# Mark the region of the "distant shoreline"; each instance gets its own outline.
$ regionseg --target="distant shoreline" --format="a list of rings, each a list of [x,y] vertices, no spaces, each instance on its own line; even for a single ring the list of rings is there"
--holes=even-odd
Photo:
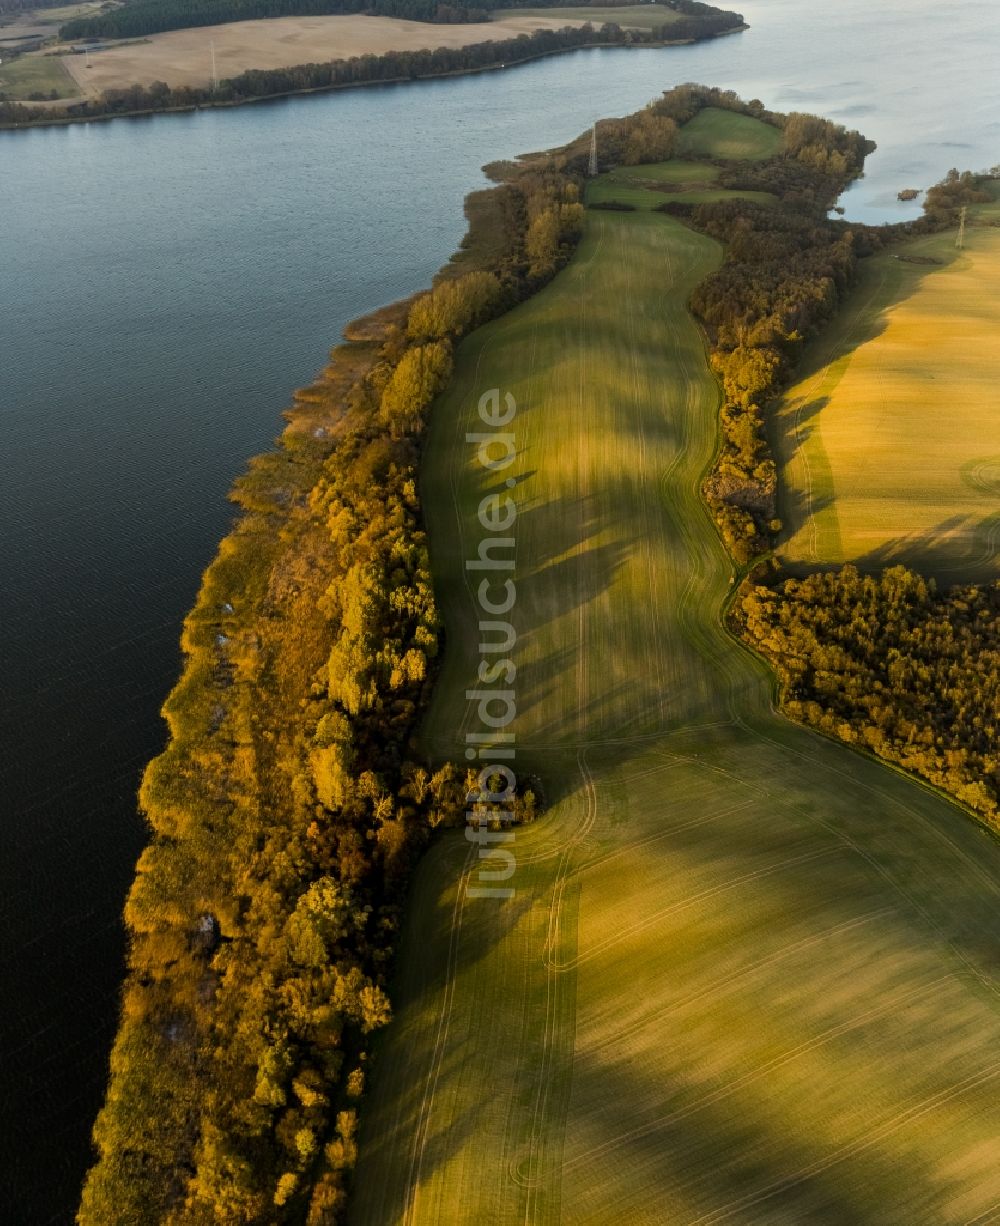
[[[0,118],[0,133],[124,118],[138,118],[164,114],[184,114],[206,109],[231,108],[300,96],[379,86],[403,84],[416,81],[447,79],[498,71],[579,50],[602,48],[659,48],[691,45],[747,30],[749,26],[741,20],[739,24],[684,39],[668,39],[644,37],[637,30],[619,31],[615,37],[600,38],[532,51],[518,56],[516,49],[491,62],[425,72],[418,71],[379,78],[341,81],[230,98],[204,98],[167,105],[143,107],[132,110],[111,110],[77,114],[54,113],[49,118],[44,112],[23,120]],[[397,58],[397,52],[377,57],[378,61]],[[459,50],[467,51],[490,44],[478,43]],[[565,27],[566,32],[581,30],[586,27]],[[31,104],[18,104],[23,109],[30,112]],[[506,43],[496,43],[497,48],[511,47]],[[332,64],[352,62],[342,60],[328,62]]]

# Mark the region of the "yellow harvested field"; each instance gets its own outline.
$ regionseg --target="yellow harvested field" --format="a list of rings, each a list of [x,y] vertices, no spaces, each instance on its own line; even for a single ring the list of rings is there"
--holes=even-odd
[[[788,562],[809,565],[854,561],[871,568],[903,561],[950,581],[996,578],[1000,570],[1000,344],[1000,232],[978,227],[969,230],[965,251],[956,251],[954,232],[919,240],[896,254],[884,254],[864,262],[861,283],[813,351],[806,377],[791,389],[779,411],[778,432],[784,480],[787,536],[780,553]]]
[[[111,47],[89,54],[89,68],[83,55],[66,56],[67,66],[86,94],[98,94],[106,89],[164,82],[171,86],[206,86],[212,79],[212,47],[213,43],[218,77],[225,80],[249,69],[269,69],[397,51],[462,47],[491,40],[500,41],[539,29],[556,29],[585,24],[584,19],[562,15],[513,17],[486,23],[446,25],[383,17],[347,15],[292,17],[250,21],[164,32],[139,43]]]

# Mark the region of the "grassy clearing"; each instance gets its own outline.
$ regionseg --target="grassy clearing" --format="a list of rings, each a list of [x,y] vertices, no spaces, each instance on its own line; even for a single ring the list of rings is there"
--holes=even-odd
[[[475,849],[458,832],[441,839],[419,869],[406,923],[394,1024],[385,1035],[364,1118],[354,1226],[495,1224],[803,1226],[944,1226],[988,1218],[1000,1199],[996,943],[1000,935],[1000,848],[953,806],[910,781],[772,715],[769,674],[725,634],[718,619],[731,572],[697,492],[715,442],[717,393],[686,298],[719,258],[717,245],[659,214],[588,213],[586,236],[572,264],[540,295],[462,344],[453,385],[434,409],[423,481],[437,585],[449,629],[445,665],[424,737],[432,753],[462,758],[480,635],[466,560],[482,538],[475,511],[484,492],[505,488],[476,465],[465,432],[480,429],[475,405],[494,386],[516,396],[517,606],[518,767],[543,771],[554,805],[542,821],[516,833],[516,897],[502,903],[465,897]]]
[[[496,19],[509,19],[524,16],[540,18],[562,18],[568,23],[589,22],[597,26],[607,23],[613,23],[623,27],[641,29],[653,29],[678,20],[679,14],[666,6],[657,4],[638,4],[619,7],[610,6],[606,7],[574,6],[551,8],[498,10],[495,14]]]
[[[700,185],[713,183],[721,173],[718,167],[706,163],[674,159],[669,161],[642,165],[617,167],[606,176],[614,181],[649,180],[659,183],[674,184],[679,186],[695,184]]]
[[[956,251],[954,233],[920,239],[894,254],[883,254],[863,263],[861,281],[835,323],[814,346],[805,376],[791,389],[778,414],[775,438],[783,465],[787,534],[781,551],[790,563],[811,565],[852,560],[874,567],[901,560],[947,580],[996,578],[1000,570],[1000,431],[996,410],[996,389],[1000,381],[1000,353],[995,342],[1000,323],[1000,231],[971,227],[964,252]],[[910,263],[913,258],[938,264]]]
[[[782,147],[782,134],[777,128],[754,118],[717,108],[706,108],[680,130],[677,152],[682,156],[718,158],[728,160],[762,160],[778,154]]]
[[[79,86],[66,70],[62,58],[31,54],[4,61],[0,66],[0,91],[15,101],[25,100],[32,94],[39,93],[47,97],[54,90],[59,98],[79,96]]]
[[[632,205],[636,209],[651,210],[666,202],[677,202],[690,204],[713,203],[730,199],[741,198],[769,204],[776,201],[772,194],[760,191],[738,191],[712,186],[720,173],[719,168],[707,163],[674,159],[661,163],[619,167],[588,182],[585,199],[591,204],[614,202]]]
[[[770,193],[758,191],[743,191],[690,185],[676,191],[663,190],[650,178],[650,186],[644,187],[639,182],[631,183],[609,176],[602,176],[588,184],[586,198],[588,203],[601,203],[611,201],[631,204],[640,209],[655,209],[657,205],[667,202],[694,204],[709,203],[738,198],[754,200],[761,203],[774,203],[775,197]]]

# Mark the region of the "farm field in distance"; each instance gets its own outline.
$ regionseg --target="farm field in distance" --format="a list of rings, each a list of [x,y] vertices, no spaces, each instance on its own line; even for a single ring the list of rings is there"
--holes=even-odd
[[[466,559],[477,552],[479,499],[504,487],[476,464],[466,433],[480,428],[476,402],[493,387],[515,395],[517,542],[516,665],[518,772],[543,772],[552,808],[535,824],[515,831],[515,897],[503,902],[465,897],[480,862],[460,831],[440,839],[419,867],[404,928],[394,1022],[382,1038],[365,1114],[352,1220],[355,1226],[559,1222],[581,1226],[733,1223],[942,1226],[988,1220],[1000,1198],[993,1146],[999,1130],[1000,1019],[994,951],[1000,932],[1000,848],[956,807],[918,784],[774,715],[769,671],[725,633],[720,618],[732,571],[698,493],[715,444],[718,393],[687,298],[719,260],[720,247],[660,213],[589,211],[584,238],[569,266],[542,293],[462,342],[452,385],[433,409],[423,483],[436,583],[449,642],[424,737],[435,756],[460,758],[473,717],[467,697],[481,636]]]
[[[620,6],[571,6],[554,8],[517,8],[496,10],[495,17],[502,20],[524,17],[536,17],[545,18],[555,14],[564,19],[564,24],[589,22],[596,26],[608,22],[617,24],[625,28],[653,29],[678,20],[679,13],[661,4],[632,4]]]
[[[787,530],[779,552],[788,565],[805,567],[853,561],[869,569],[902,561],[947,582],[995,579],[1000,575],[1000,445],[997,441],[997,388],[1000,384],[1000,353],[995,342],[1000,326],[1000,230],[970,225],[964,251],[956,250],[954,231],[919,239],[903,248],[862,261],[859,281],[834,322],[813,345],[803,377],[791,388],[777,416],[774,442],[782,465],[783,517]]]
[[[212,43],[219,79],[233,77],[249,69],[269,69],[397,51],[458,47],[513,37],[539,29],[557,29],[597,19],[581,15],[589,10],[550,9],[534,11],[515,10],[488,23],[436,24],[382,16],[350,15],[286,17],[238,22],[156,33],[141,41],[111,45],[90,54],[88,67],[82,55],[64,57],[82,92],[97,94],[107,89],[164,82],[171,86],[206,86],[212,79]]]
[[[85,2],[56,8],[25,9],[20,11],[0,14],[0,41],[16,40],[41,34],[51,36],[60,25],[74,18],[89,16],[97,12],[102,6],[102,0],[85,0]]]
[[[0,66],[0,92],[15,100],[26,100],[33,94],[44,94],[47,99],[53,90],[59,98],[77,97],[81,91],[74,78],[65,68],[66,57],[45,56],[30,54],[10,59],[5,56]]]

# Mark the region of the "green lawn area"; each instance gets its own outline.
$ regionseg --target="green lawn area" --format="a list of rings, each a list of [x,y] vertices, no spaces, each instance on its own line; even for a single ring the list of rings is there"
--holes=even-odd
[[[587,6],[546,8],[520,8],[496,11],[495,19],[528,17],[553,18],[564,17],[567,21],[578,22],[588,21],[597,26],[610,22],[625,27],[641,29],[653,29],[677,20],[679,14],[666,6],[658,4],[638,4],[619,7],[591,7]]]
[[[687,188],[680,191],[666,191],[624,182],[611,176],[602,176],[587,184],[586,201],[591,204],[612,201],[630,204],[641,209],[655,209],[657,205],[667,202],[677,202],[690,204],[713,203],[724,200],[741,198],[764,203],[774,203],[775,197],[769,193],[757,191],[742,191],[708,187],[704,189]]]
[[[783,138],[780,130],[758,119],[717,108],[706,108],[682,128],[679,134],[677,153],[682,156],[718,158],[729,160],[762,160],[773,156],[781,151]]]
[[[996,405],[1000,360],[996,339],[1000,324],[1000,230],[969,227],[965,251],[956,251],[954,232],[927,237],[862,262],[859,281],[832,325],[810,349],[803,375],[784,399],[775,418],[775,439],[781,463],[785,537],[780,552],[792,566],[853,561],[876,568],[899,561],[951,582],[1000,577],[1000,433]],[[992,205],[972,214],[988,216]]]
[[[708,1226],[935,1226],[988,1221],[1000,1201],[997,950],[1000,933],[1000,845],[943,797],[773,714],[770,673],[726,634],[719,619],[732,572],[698,493],[715,445],[718,392],[687,302],[693,287],[719,264],[720,247],[661,214],[589,212],[580,250],[550,287],[460,345],[453,383],[433,409],[422,479],[437,594],[447,625],[447,648],[422,742],[429,755],[462,761],[466,731],[480,727],[465,692],[475,685],[480,637],[475,575],[464,567],[485,534],[476,517],[481,498],[509,488],[477,463],[467,433],[483,430],[476,404],[493,387],[516,397],[514,480],[517,600],[514,607],[517,771],[540,771],[552,806],[539,822],[515,832],[514,897],[502,902],[467,895],[481,865],[461,831],[441,836],[419,867],[405,918],[393,1023],[381,1036],[365,1108],[351,1222],[355,1225]]]
[[[714,182],[720,174],[719,168],[707,163],[674,159],[665,162],[617,167],[609,173],[608,177],[614,180],[648,179],[660,183],[683,185],[694,183],[702,184]]]
[[[64,68],[61,57],[41,56],[31,54],[4,61],[0,66],[0,91],[15,101],[26,100],[31,94],[40,93],[48,97],[51,91],[55,90],[60,98],[78,96],[81,92],[78,85]]]
[[[601,203],[613,201],[632,205],[639,209],[652,209],[667,198],[666,194],[650,191],[643,187],[612,181],[603,176],[601,178],[593,180],[587,184],[585,198],[588,204]]]
[[[632,205],[635,209],[651,210],[668,201],[692,204],[713,203],[730,199],[742,198],[768,204],[775,202],[775,197],[768,192],[731,190],[711,186],[721,171],[710,164],[677,159],[659,163],[620,167],[587,182],[586,201],[590,204],[614,202]],[[668,190],[676,184],[677,191]]]

